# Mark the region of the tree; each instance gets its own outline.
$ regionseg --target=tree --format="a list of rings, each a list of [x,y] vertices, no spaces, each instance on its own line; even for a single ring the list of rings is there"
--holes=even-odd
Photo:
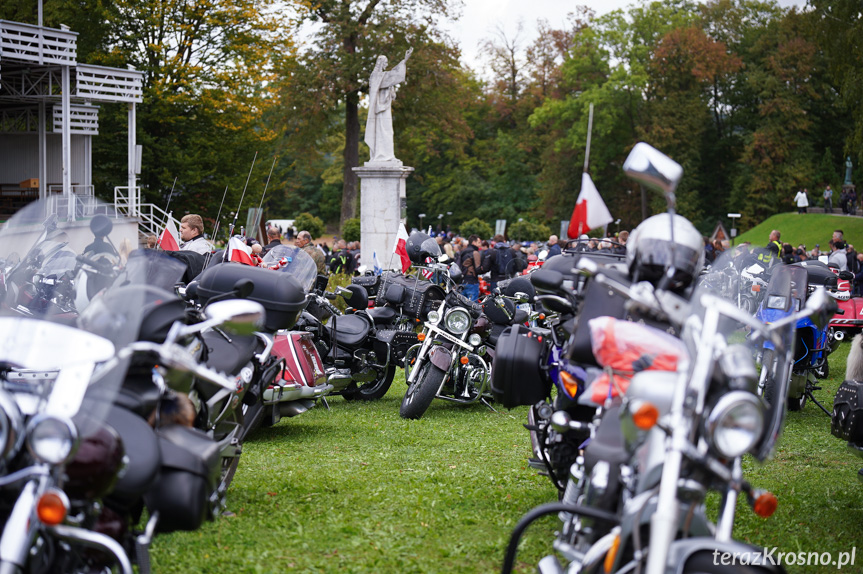
[[[468,237],[471,235],[476,235],[482,238],[491,238],[494,232],[491,226],[484,221],[478,218],[474,218],[463,222],[459,228],[460,235],[464,237]]]
[[[302,213],[296,217],[294,225],[298,231],[308,231],[313,238],[318,238],[324,233],[325,229],[323,221],[319,218],[309,213]]]
[[[298,25],[311,22],[319,25],[314,35],[314,45],[303,57],[300,66],[293,69],[293,75],[285,77],[290,93],[301,102],[305,120],[313,127],[329,124],[333,113],[340,108],[344,115],[343,190],[341,210],[341,222],[356,216],[357,178],[352,169],[359,165],[360,120],[359,107],[361,96],[368,91],[367,79],[378,54],[403,54],[409,45],[414,45],[419,53],[424,39],[434,39],[439,35],[433,24],[433,16],[447,18],[451,9],[449,0],[394,0],[388,3],[377,0],[325,0],[316,2],[293,0],[299,14]],[[313,130],[305,139],[315,138]],[[411,59],[411,65],[415,64],[416,53]]]

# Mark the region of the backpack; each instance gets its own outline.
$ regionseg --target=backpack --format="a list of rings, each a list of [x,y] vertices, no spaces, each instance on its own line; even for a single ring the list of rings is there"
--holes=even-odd
[[[494,275],[509,277],[513,276],[517,270],[515,260],[516,256],[512,249],[507,246],[500,248],[496,246],[496,258],[493,271]]]
[[[461,250],[458,261],[458,265],[465,277],[476,277],[477,275],[473,255],[476,249],[472,246]]]

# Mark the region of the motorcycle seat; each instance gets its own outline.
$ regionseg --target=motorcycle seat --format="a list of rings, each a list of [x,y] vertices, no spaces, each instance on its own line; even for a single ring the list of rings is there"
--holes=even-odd
[[[231,341],[226,340],[224,336],[215,331],[208,331],[202,334],[208,353],[206,365],[218,371],[232,375],[237,375],[249,362],[257,350],[258,340],[255,336],[231,336]]]
[[[510,326],[494,323],[492,323],[487,342],[494,348],[497,344],[499,339],[503,333]]]
[[[335,337],[338,344],[344,346],[353,348],[361,345],[368,337],[371,327],[367,319],[357,314],[334,317],[330,322],[334,322],[336,335]]]
[[[398,314],[392,307],[376,307],[368,310],[367,312],[372,319],[375,325],[391,324]]]
[[[590,441],[585,450],[584,457],[586,470],[591,471],[598,461],[607,461],[613,468],[624,463],[630,458],[624,446],[623,437],[619,421],[619,405],[610,408],[606,411],[594,437]]]
[[[529,313],[523,309],[518,308],[516,311],[511,322],[512,325],[519,324],[523,323],[527,321],[529,316]]]

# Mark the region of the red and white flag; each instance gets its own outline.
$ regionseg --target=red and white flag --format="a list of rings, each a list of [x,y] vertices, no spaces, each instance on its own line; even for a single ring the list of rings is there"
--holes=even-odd
[[[568,228],[568,237],[574,239],[589,231],[609,224],[613,219],[588,173],[584,172],[582,179],[582,185]]]
[[[227,248],[228,252],[228,261],[238,262],[243,264],[255,266],[256,264],[252,256],[252,251],[251,247],[247,246],[244,241],[236,237],[232,237],[229,241]]]
[[[421,275],[424,279],[429,280],[434,276],[434,271],[427,269],[421,269],[420,272]],[[425,258],[425,264],[429,264],[435,261],[430,257]]]
[[[401,261],[402,272],[406,273],[411,266],[411,262],[406,249],[406,243],[409,237],[409,236],[403,224],[399,224],[396,241],[395,243],[393,252],[399,256]]]
[[[179,233],[174,222],[173,217],[169,214],[166,226],[161,236],[159,244],[163,251],[179,251]]]

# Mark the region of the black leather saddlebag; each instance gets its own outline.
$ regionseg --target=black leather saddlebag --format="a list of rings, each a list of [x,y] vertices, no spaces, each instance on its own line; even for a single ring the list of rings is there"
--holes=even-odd
[[[352,284],[362,286],[366,291],[370,300],[374,300],[377,296],[381,283],[381,275],[362,275],[364,276],[352,277]]]
[[[180,530],[189,531],[198,529],[206,518],[210,518],[210,495],[214,490],[220,467],[219,445],[200,430],[173,425],[159,429],[159,440],[162,457],[162,465],[159,479],[144,498],[150,514],[157,510],[160,514],[158,529],[161,533]]]
[[[835,396],[831,424],[831,431],[833,435],[841,439],[855,443],[863,444],[863,382],[854,380],[846,380],[840,386]]]
[[[548,348],[545,337],[531,331],[520,325],[516,325],[504,331],[497,343],[492,371],[491,390],[495,400],[507,408],[524,405],[533,405],[549,396],[552,384],[548,372],[544,369]]]

